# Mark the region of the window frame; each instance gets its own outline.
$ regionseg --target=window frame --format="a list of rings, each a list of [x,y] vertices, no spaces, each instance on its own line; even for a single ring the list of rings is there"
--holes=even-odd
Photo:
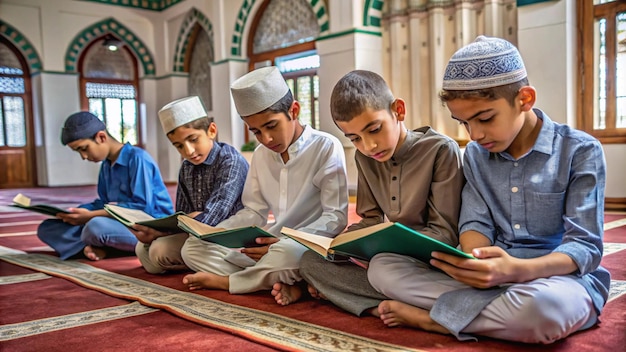
[[[87,83],[115,84],[132,85],[135,89],[136,94],[135,99],[135,112],[137,119],[137,129],[136,133],[137,137],[137,147],[144,148],[142,120],[140,116],[140,111],[141,93],[139,87],[139,67],[137,59],[131,50],[126,45],[122,45],[118,50],[125,50],[131,59],[135,74],[132,80],[111,79],[103,78],[86,78],[83,73],[85,55],[93,45],[101,45],[102,40],[107,36],[105,35],[94,40],[84,49],[78,61],[79,75],[79,83],[80,105],[82,111],[89,111],[89,99],[86,94],[86,87]]]
[[[581,98],[577,100],[577,125],[583,130],[597,138],[604,144],[626,143],[626,128],[616,128],[617,103],[616,92],[616,45],[617,41],[615,23],[616,13],[626,11],[626,4],[622,1],[616,1],[599,4],[594,4],[592,0],[577,1],[578,53],[578,91],[582,92]],[[594,104],[595,89],[594,84],[594,75],[597,65],[595,61],[595,24],[596,18],[606,17],[607,23],[606,40],[607,44],[605,52],[607,73],[606,88],[607,96],[605,121],[606,129],[594,129],[594,122],[595,113]]]

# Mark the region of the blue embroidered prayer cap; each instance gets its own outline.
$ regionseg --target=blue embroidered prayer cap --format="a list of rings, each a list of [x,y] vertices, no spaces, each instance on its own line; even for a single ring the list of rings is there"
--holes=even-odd
[[[494,37],[478,36],[475,41],[459,49],[451,58],[445,70],[442,87],[445,90],[476,90],[505,85],[517,82],[528,76],[520,53],[514,45],[503,39]]]
[[[103,121],[93,114],[85,111],[81,111],[70,115],[66,120],[62,128],[61,137],[61,141],[63,145],[67,145],[67,144],[80,139],[91,139],[100,131],[106,130],[106,127]]]

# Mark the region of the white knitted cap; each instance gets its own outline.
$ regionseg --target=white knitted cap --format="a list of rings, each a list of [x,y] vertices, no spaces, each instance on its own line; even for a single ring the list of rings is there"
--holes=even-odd
[[[234,81],[231,86],[231,93],[233,97],[236,108],[240,116],[245,117],[253,115],[262,111],[273,105],[285,96],[290,89],[287,85],[278,68],[274,66],[270,66],[257,69],[248,73]]]
[[[199,97],[197,96],[190,96],[170,102],[159,110],[158,114],[163,130],[166,134],[172,131],[176,128],[183,125],[200,118],[207,117],[207,114]]]

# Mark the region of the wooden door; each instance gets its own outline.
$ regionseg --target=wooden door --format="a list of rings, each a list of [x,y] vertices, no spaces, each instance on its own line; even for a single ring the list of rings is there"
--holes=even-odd
[[[7,40],[0,35],[0,188],[32,187],[36,185],[34,150],[34,140],[32,111],[30,102],[31,98],[30,79],[28,68],[22,54]]]

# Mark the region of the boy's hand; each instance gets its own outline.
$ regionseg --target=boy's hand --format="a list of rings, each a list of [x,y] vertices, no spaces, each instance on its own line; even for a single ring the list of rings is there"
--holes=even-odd
[[[256,237],[256,243],[262,246],[257,247],[253,247],[245,248],[241,249],[241,253],[245,254],[252,259],[256,261],[260,260],[268,251],[270,245],[279,241],[279,239],[274,237]]]
[[[95,217],[90,210],[82,208],[69,208],[70,214],[60,213],[56,215],[64,222],[74,226],[83,225],[92,218]]]
[[[522,259],[512,257],[501,248],[496,246],[476,248],[471,252],[477,260],[463,258],[439,252],[433,252],[430,264],[439,269],[440,269],[453,278],[470,286],[478,288],[490,288],[504,283],[519,282],[517,278],[520,274]]]
[[[131,229],[130,227],[131,232],[136,236],[139,241],[145,244],[149,244],[153,241],[159,237],[165,236],[169,234],[167,234],[143,225],[135,224]]]

